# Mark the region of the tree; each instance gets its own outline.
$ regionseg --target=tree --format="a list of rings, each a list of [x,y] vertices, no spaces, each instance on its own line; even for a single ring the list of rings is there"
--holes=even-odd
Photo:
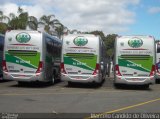
[[[69,32],[72,34],[77,34],[78,32],[78,30],[76,29],[74,29]]]
[[[27,28],[27,26],[31,29],[36,30],[38,25],[38,23],[37,18],[33,16],[29,16],[28,13],[29,12],[24,12],[22,8],[18,7],[18,11],[16,12],[20,15],[16,16],[14,13],[10,13],[9,16],[4,16],[2,11],[1,13],[0,11],[0,20],[2,21],[3,19],[7,19],[8,23],[7,24],[8,29],[23,29],[23,30]]]
[[[40,22],[37,23],[43,25],[44,25],[44,29],[47,33],[51,34],[51,32],[54,32],[52,31],[56,29],[55,25],[61,22],[58,21],[60,20],[55,19],[55,16],[54,15],[50,15],[48,16],[44,15],[40,18]]]
[[[8,27],[7,23],[5,23],[8,19],[9,18],[5,15],[4,15],[2,11],[0,11],[0,33],[5,34],[5,32],[8,28]],[[4,21],[5,21],[5,22],[4,23]]]
[[[64,33],[65,28],[66,28],[63,24],[59,23],[57,23],[56,25],[55,23],[55,28],[56,26],[55,30],[57,33],[58,38],[60,38],[61,40],[61,38]]]
[[[94,31],[90,32],[91,34],[98,35],[102,38],[103,42],[105,40],[105,36],[103,32],[101,31]]]
[[[29,18],[28,12],[22,12],[24,13],[20,13],[20,14],[17,19],[18,19],[18,21],[17,25],[18,29],[24,29],[22,30],[26,29],[26,28],[28,21],[28,16]]]
[[[17,13],[21,14],[22,12],[23,14],[23,9],[20,7],[18,7],[18,9]]]
[[[7,24],[5,23],[0,22],[0,32],[1,34],[5,34],[5,33],[8,28]]]
[[[0,22],[4,22],[4,20],[8,20],[8,17],[6,15],[5,16],[1,10],[0,13]]]
[[[114,43],[117,36],[117,34],[110,34],[106,36],[105,40],[106,48],[106,52],[107,56],[112,57],[112,56],[114,52]]]
[[[28,19],[27,25],[30,29],[35,30],[37,30],[38,26],[38,22],[37,18],[33,16],[29,16]]]
[[[9,18],[8,24],[11,29],[26,29],[28,18],[28,12],[23,12],[23,9],[20,7],[18,7],[17,13],[20,15],[16,16],[14,13],[10,13],[8,18]]]

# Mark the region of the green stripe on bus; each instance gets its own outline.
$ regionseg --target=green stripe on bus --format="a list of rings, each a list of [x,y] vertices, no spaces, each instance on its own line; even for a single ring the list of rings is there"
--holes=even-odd
[[[130,68],[142,71],[149,72],[150,72],[150,71],[152,67],[153,57],[150,57],[149,60],[145,61],[141,60],[127,60],[123,58],[120,58],[119,56],[118,61],[119,66],[129,67]]]
[[[14,56],[6,52],[5,54],[6,62],[15,63],[16,64],[23,65],[23,66],[37,69],[38,65],[39,65],[40,57],[40,53],[36,53],[38,54],[34,56],[23,56],[25,55],[21,56],[15,56],[17,55]]]
[[[93,71],[95,69],[96,65],[96,61],[94,60],[90,60],[84,59],[86,60],[80,60],[74,59],[70,57],[64,56],[64,64],[66,64],[74,66],[79,67],[84,69]]]

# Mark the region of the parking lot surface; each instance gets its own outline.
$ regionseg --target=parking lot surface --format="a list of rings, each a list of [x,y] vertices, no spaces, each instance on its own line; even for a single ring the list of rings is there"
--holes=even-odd
[[[53,85],[46,83],[27,83],[23,85],[18,85],[17,81],[0,81],[0,112],[5,113],[39,113],[62,114],[60,113],[69,114],[74,113],[79,114],[86,114],[87,116],[92,113],[100,113],[104,114],[115,113],[160,113],[160,82],[154,85],[150,85],[150,89],[144,89],[140,87],[135,86],[129,87],[131,86],[123,86],[118,89],[114,88],[113,83],[113,77],[108,78],[104,81],[102,85],[88,84],[82,84],[78,83],[71,86],[68,86],[67,82],[58,82]]]

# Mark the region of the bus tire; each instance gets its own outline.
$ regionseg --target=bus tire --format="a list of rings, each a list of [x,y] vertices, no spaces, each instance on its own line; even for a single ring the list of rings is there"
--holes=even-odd
[[[19,81],[18,80],[18,85],[25,85],[26,83],[27,82]]]
[[[49,80],[50,79],[48,83],[51,85],[53,85],[55,81],[54,75],[50,76]]]
[[[143,86],[144,89],[149,89],[149,84],[146,84],[144,85]]]
[[[120,84],[114,83],[114,87],[117,89],[121,88],[120,87]]]
[[[68,81],[68,86],[73,86],[74,83],[70,81]]]
[[[51,78],[51,82],[50,80],[51,84],[53,84],[55,83],[55,77],[54,74]]]

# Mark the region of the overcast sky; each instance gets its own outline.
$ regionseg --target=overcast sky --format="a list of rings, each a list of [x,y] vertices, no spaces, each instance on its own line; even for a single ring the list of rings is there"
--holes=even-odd
[[[0,10],[4,12],[7,16],[10,12],[17,13],[17,10],[18,6],[22,7],[26,12],[27,10],[30,16],[35,16],[38,18],[45,14],[46,15],[54,14],[61,22],[63,24],[69,28],[70,29],[77,29],[81,31],[88,31],[99,30],[103,31],[106,35],[109,34],[115,33],[121,35],[151,35],[155,36],[156,39],[160,39],[160,0],[25,0],[27,1],[21,0],[0,0]]]

